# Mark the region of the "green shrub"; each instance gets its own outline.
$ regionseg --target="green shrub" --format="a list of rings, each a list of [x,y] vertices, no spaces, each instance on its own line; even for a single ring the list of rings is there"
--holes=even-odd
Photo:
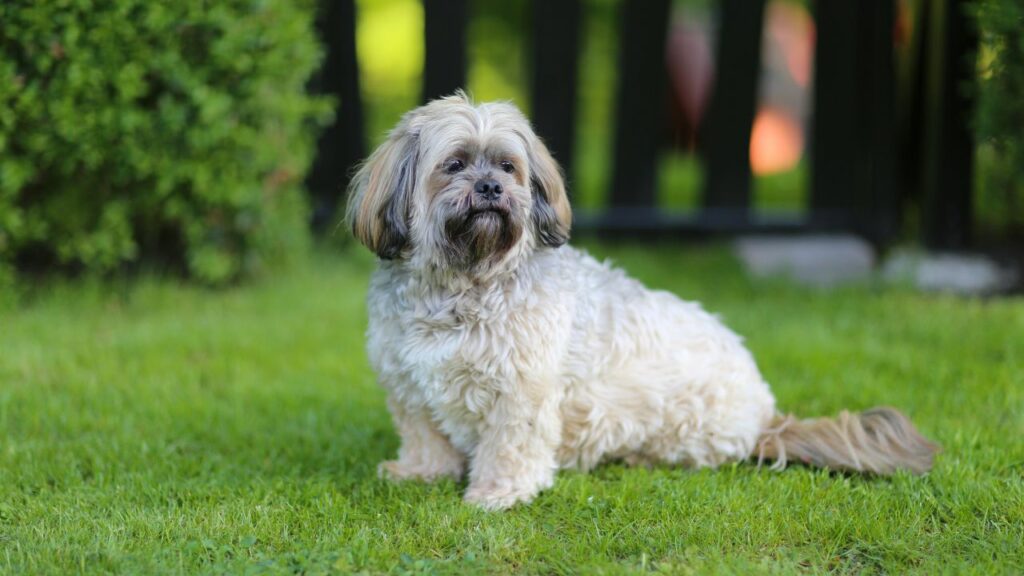
[[[305,81],[319,63],[320,55],[313,31],[314,3],[291,0],[176,0],[172,3],[147,0],[6,0],[0,3],[0,263],[60,264],[70,268],[104,272],[145,261],[171,262],[204,282],[222,283],[301,254],[308,245],[307,206],[300,184],[311,160],[317,123],[329,115],[329,103],[305,95]]]
[[[977,127],[980,147],[979,162],[979,216],[983,223],[998,228],[1024,230],[1024,0],[978,0],[974,7],[981,38],[980,71],[977,112]]]

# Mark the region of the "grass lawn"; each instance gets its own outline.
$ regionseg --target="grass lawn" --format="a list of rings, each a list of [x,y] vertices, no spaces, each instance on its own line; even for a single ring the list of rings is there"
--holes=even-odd
[[[361,252],[340,257],[320,255],[305,269],[240,288],[215,293],[165,280],[48,285],[30,295],[25,307],[0,311],[0,571],[13,574],[90,572],[429,573],[816,572],[1021,573],[1024,563],[1024,300],[961,300],[869,285],[826,292],[798,288],[781,281],[749,281],[722,248],[591,246],[592,252],[615,259],[649,284],[703,302],[746,337],[785,409],[809,416],[887,403],[904,409],[946,449],[928,477],[860,478],[795,467],[777,474],[746,463],[714,471],[604,467],[589,475],[566,473],[532,505],[489,514],[463,505],[457,483],[393,485],[375,478],[375,465],[395,452],[398,443],[363,352],[364,296],[372,260]]]

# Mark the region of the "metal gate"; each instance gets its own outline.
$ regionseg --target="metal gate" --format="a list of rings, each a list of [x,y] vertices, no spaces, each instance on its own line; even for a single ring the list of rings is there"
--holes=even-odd
[[[810,131],[808,204],[800,215],[762,216],[752,210],[751,171],[748,154],[755,111],[766,0],[718,0],[717,9],[716,68],[708,111],[701,128],[699,151],[705,174],[700,207],[690,214],[669,213],[656,207],[656,168],[663,141],[666,107],[661,105],[667,86],[665,47],[671,0],[624,0],[619,4],[620,70],[616,97],[613,166],[607,206],[596,212],[576,214],[575,229],[627,235],[774,233],[813,231],[851,231],[882,247],[903,234],[906,221],[917,221],[920,237],[930,248],[965,248],[970,238],[973,153],[970,92],[964,89],[976,76],[970,59],[978,40],[965,11],[967,0],[818,0],[812,7],[816,30],[812,125]],[[355,8],[352,0],[331,0],[326,6],[320,26],[328,56],[316,89],[337,95],[341,103],[337,122],[323,134],[310,181],[318,228],[329,223],[339,202],[348,172],[366,152],[355,47]],[[572,167],[582,9],[581,0],[532,0],[531,26],[532,121],[568,172]],[[466,32],[470,7],[465,0],[423,0],[425,32],[424,100],[448,94],[466,84]],[[916,32],[898,54],[893,40],[896,8],[910,11]]]

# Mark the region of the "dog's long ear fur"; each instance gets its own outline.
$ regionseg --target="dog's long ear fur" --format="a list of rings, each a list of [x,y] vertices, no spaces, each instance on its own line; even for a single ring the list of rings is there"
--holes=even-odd
[[[418,136],[409,127],[411,115],[407,115],[403,120],[389,135],[388,139],[375,150],[356,172],[349,187],[346,221],[354,236],[382,259],[397,259],[408,243],[408,222],[411,197],[415,185],[418,148]]]
[[[532,216],[539,240],[545,245],[554,247],[559,246],[568,241],[572,218],[572,213],[561,169],[541,140],[535,136],[528,152],[531,178],[530,183],[534,201]]]

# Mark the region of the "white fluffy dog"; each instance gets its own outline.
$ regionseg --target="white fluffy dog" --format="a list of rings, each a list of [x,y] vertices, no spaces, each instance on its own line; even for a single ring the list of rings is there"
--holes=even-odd
[[[740,338],[699,306],[662,291],[651,291],[624,274],[566,245],[572,216],[560,169],[521,113],[509,103],[473,104],[460,92],[409,112],[354,176],[346,218],[356,237],[382,258],[369,288],[368,352],[402,440],[397,460],[381,463],[380,473],[395,479],[459,478],[469,469],[465,500],[493,510],[527,501],[552,484],[558,468],[590,469],[604,460],[619,459],[629,463],[668,463],[700,468],[758,456],[784,467],[787,457],[834,468],[885,474],[901,467],[918,473],[929,470],[935,448],[897,411],[885,408],[828,419],[800,421],[778,415],[772,393]]]

